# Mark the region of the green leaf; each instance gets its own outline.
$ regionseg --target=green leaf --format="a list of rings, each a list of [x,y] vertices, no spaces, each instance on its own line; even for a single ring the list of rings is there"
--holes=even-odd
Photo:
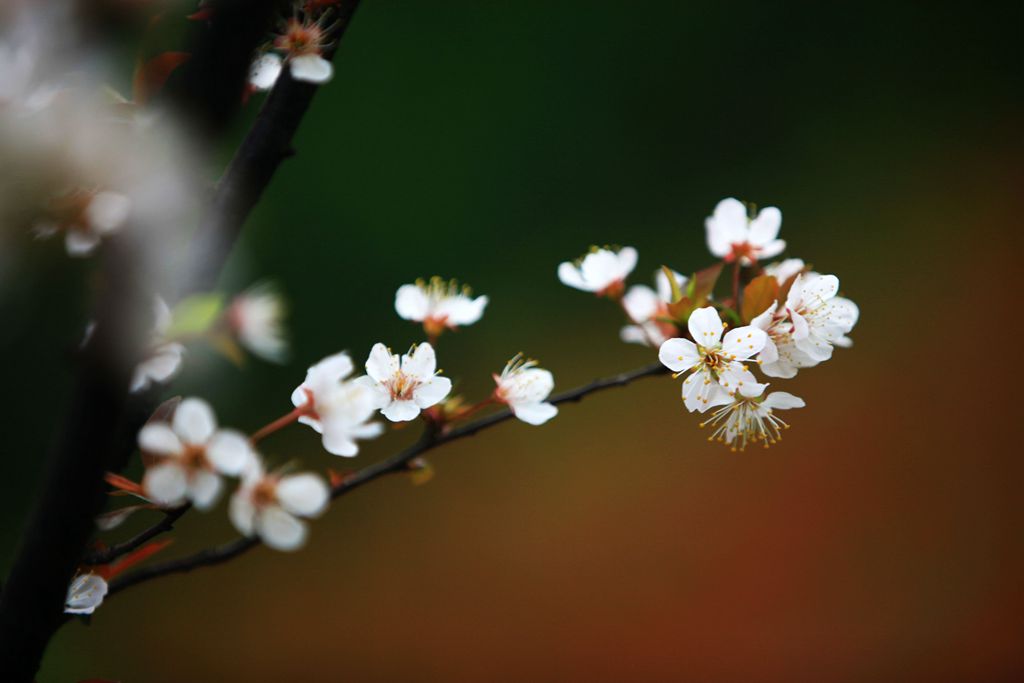
[[[217,322],[224,307],[224,296],[219,293],[202,293],[185,298],[175,306],[172,312],[172,321],[164,336],[168,339],[175,339],[201,336],[207,333]]]
[[[743,291],[743,299],[741,309],[741,317],[744,322],[748,322],[765,311],[779,297],[779,286],[776,278],[770,275],[760,275],[747,284]]]

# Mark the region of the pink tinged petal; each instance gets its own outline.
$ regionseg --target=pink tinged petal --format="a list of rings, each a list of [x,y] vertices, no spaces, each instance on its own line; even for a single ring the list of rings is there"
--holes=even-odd
[[[722,352],[732,360],[745,360],[761,352],[767,342],[767,335],[765,331],[751,325],[730,330],[724,337],[722,345]]]
[[[787,392],[771,392],[761,405],[765,408],[776,410],[781,410],[797,408],[801,408],[806,405],[804,400]]]
[[[65,246],[69,255],[75,257],[83,257],[92,253],[100,243],[100,237],[92,232],[85,232],[78,230],[70,230],[66,232],[65,241]]]
[[[699,362],[700,358],[698,350],[695,344],[688,340],[680,338],[673,338],[665,341],[659,348],[659,360],[673,372],[682,372],[688,370]]]
[[[201,511],[209,510],[217,502],[222,490],[222,481],[216,473],[204,470],[200,470],[193,472],[188,482],[188,496],[196,508]]]
[[[280,55],[269,53],[261,56],[253,62],[250,70],[249,79],[250,85],[258,90],[266,91],[273,87],[281,72],[283,63]]]
[[[381,410],[382,414],[389,420],[393,422],[402,422],[414,420],[419,414],[421,409],[413,400],[394,400]]]
[[[255,525],[257,533],[266,545],[276,550],[288,552],[296,550],[303,546],[307,537],[306,525],[294,516],[278,506],[268,506],[258,512]]]
[[[563,262],[558,266],[557,274],[560,281],[564,284],[570,287],[585,291],[595,291],[584,280],[580,271],[575,264],[568,262]]]
[[[183,442],[190,444],[205,444],[213,434],[216,429],[216,420],[212,409],[206,401],[198,398],[186,398],[179,405],[175,411],[172,421],[172,426],[175,432]]]
[[[365,366],[368,375],[378,382],[387,382],[399,369],[399,359],[397,355],[390,353],[385,345],[381,343],[377,343],[372,348]]]
[[[558,409],[555,405],[545,402],[538,403],[529,403],[519,404],[513,407],[513,414],[520,420],[531,425],[539,425],[543,424],[557,415]]]
[[[780,230],[782,219],[781,211],[775,207],[766,207],[759,212],[756,218],[750,221],[748,240],[751,245],[763,248],[776,239]]]
[[[631,320],[638,323],[647,321],[658,313],[661,301],[655,291],[645,285],[635,285],[630,288],[622,298],[622,304],[627,314]]]
[[[96,194],[86,208],[85,215],[90,227],[99,234],[106,234],[120,227],[127,219],[132,204],[126,196],[115,192],[105,191]]]
[[[308,473],[304,473],[283,477],[280,481],[276,490],[278,500],[283,508],[292,514],[307,517],[316,517],[323,513],[326,509],[330,494],[329,486],[321,477]]]
[[[409,353],[403,355],[401,363],[401,371],[406,375],[412,378],[424,380],[434,375],[437,365],[435,352],[432,346],[428,343],[422,343]]]
[[[179,504],[184,502],[188,486],[187,476],[183,468],[173,462],[168,462],[149,468],[146,472],[142,484],[147,496],[153,501],[165,506]]]
[[[330,81],[333,76],[333,67],[331,63],[318,55],[301,55],[290,59],[290,68],[292,77],[297,80],[317,84],[322,84]]]
[[[244,470],[250,460],[255,457],[248,437],[234,430],[221,430],[216,432],[207,445],[206,450],[206,456],[217,471],[230,476],[236,476]]]
[[[243,535],[249,537],[254,535],[255,527],[256,508],[253,504],[248,490],[240,489],[232,497],[229,504],[229,517],[234,527]]]
[[[402,286],[397,290],[395,300],[395,310],[402,319],[419,322],[423,321],[429,314],[429,298],[422,288],[414,284],[407,284]]]
[[[167,423],[151,423],[141,429],[138,436],[138,443],[140,450],[153,455],[176,456],[181,454],[183,446],[178,437]]]
[[[442,400],[450,393],[452,386],[450,378],[439,376],[435,376],[426,381],[414,390],[413,395],[413,399],[418,407],[424,409],[432,406],[438,403]]]
[[[703,307],[692,312],[688,321],[688,329],[693,340],[699,345],[706,348],[717,348],[724,329],[718,313],[713,307]]]
[[[64,612],[70,614],[92,614],[102,602],[108,591],[108,584],[103,578],[96,574],[89,573],[77,576],[72,581],[68,589],[65,605]]]

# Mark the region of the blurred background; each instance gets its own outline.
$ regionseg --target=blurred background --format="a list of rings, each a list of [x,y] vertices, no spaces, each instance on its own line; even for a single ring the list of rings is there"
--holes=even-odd
[[[709,264],[702,219],[727,195],[781,208],[788,252],[840,277],[843,293],[861,306],[854,348],[774,386],[806,398],[782,445],[735,454],[707,441],[679,400],[679,384],[664,376],[591,397],[539,428],[512,422],[430,454],[436,477],[423,486],[397,475],[338,500],[297,555],[259,549],[233,563],[138,586],[105,603],[89,624],[70,622],[50,646],[40,682],[101,678],[125,681],[794,681],[1019,680],[1024,675],[1019,426],[1018,384],[1021,154],[1021,10],[1009,4],[609,1],[505,2],[364,0],[337,54],[335,79],[318,94],[286,162],[250,222],[221,282],[232,293],[261,278],[278,280],[292,301],[293,363],[279,368],[254,360],[241,370],[198,345],[172,393],[207,397],[224,423],[251,431],[290,409],[289,396],[310,363],[344,348],[360,360],[377,340],[402,349],[422,335],[393,311],[394,289],[419,277],[457,277],[492,299],[482,322],[439,341],[440,366],[471,399],[491,391],[490,375],[518,350],[540,359],[562,390],[655,360],[653,351],[618,341],[621,315],[610,303],[559,285],[554,268],[596,244],[633,244],[641,254],[632,282],[648,283],[662,262],[686,273]],[[57,241],[26,247],[0,295],[4,373],[0,570],[6,572],[70,386],[70,353],[88,317],[89,264],[68,259]],[[354,461],[328,456],[311,430],[295,427],[266,441],[267,456],[321,470],[362,467],[415,440],[415,425],[366,444]],[[235,536],[222,510],[182,520],[167,558]],[[122,539],[154,519],[141,515],[109,536]]]

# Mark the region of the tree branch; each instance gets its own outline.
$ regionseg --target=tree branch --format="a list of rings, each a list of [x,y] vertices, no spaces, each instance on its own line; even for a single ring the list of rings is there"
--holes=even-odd
[[[366,467],[340,482],[330,491],[333,500],[388,474],[405,471],[411,461],[429,451],[493,427],[514,417],[508,408],[446,432],[428,427],[419,441],[408,448],[384,460]],[[169,574],[189,572],[200,567],[220,564],[239,556],[261,544],[257,538],[241,537],[222,545],[206,549],[190,556],[153,564],[111,581],[108,595],[112,595],[132,586]],[[639,379],[665,374],[669,372],[662,364],[657,363],[601,379],[552,397],[549,402],[556,404],[579,402],[587,396],[610,388],[626,386]]]

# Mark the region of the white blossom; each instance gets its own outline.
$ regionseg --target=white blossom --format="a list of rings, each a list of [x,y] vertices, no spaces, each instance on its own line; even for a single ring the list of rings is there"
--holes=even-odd
[[[421,279],[412,284],[403,285],[397,290],[395,298],[395,309],[399,316],[406,320],[422,323],[427,334],[432,337],[438,335],[445,329],[453,329],[475,323],[480,319],[489,300],[487,296],[472,297],[469,287],[459,287],[456,280],[446,281],[436,275],[428,282]]]
[[[765,207],[753,218],[748,217],[747,207],[737,199],[729,198],[719,202],[715,208],[713,215],[707,218],[705,224],[708,248],[713,255],[732,263],[738,258],[743,265],[749,265],[756,261],[777,255],[785,249],[785,242],[777,238],[782,220],[781,212],[775,207]]]
[[[262,283],[251,287],[234,298],[228,310],[228,321],[241,344],[252,353],[268,361],[282,363],[286,361],[289,353],[289,345],[284,323],[284,318],[287,312],[287,306],[283,297],[273,284]]]
[[[276,82],[283,68],[283,59],[277,53],[266,53],[258,56],[251,66],[248,80],[251,87],[260,91],[266,91],[271,89]]]
[[[783,285],[792,278],[805,270],[806,266],[804,260],[797,258],[791,258],[769,264],[764,267],[764,273],[775,278],[779,285]]]
[[[248,537],[257,536],[269,547],[282,551],[294,551],[303,546],[308,535],[307,525],[302,519],[319,517],[326,509],[331,494],[327,484],[320,476],[310,473],[289,474],[267,473],[260,460],[254,459],[242,474],[240,486],[232,496],[229,507],[229,515],[233,524],[239,532]]]
[[[289,65],[291,76],[297,80],[317,84],[329,82],[333,76],[333,65],[322,56],[329,42],[325,25],[328,14],[324,13],[316,21],[309,17],[293,17],[287,21],[284,31],[274,40],[274,48],[284,53],[284,61]]]
[[[134,370],[129,390],[134,393],[145,390],[154,383],[161,384],[170,380],[180,371],[185,350],[184,346],[177,342],[164,341],[164,336],[171,325],[172,319],[171,311],[163,299],[157,296],[154,300],[153,308],[154,318],[154,328],[152,333],[151,350],[147,358],[138,364]]]
[[[805,403],[802,399],[786,392],[772,392],[765,397],[755,396],[734,395],[731,402],[718,408],[706,421],[701,423],[701,428],[710,425],[715,428],[707,440],[721,442],[731,447],[732,451],[743,450],[749,445],[761,443],[766,449],[781,440],[781,430],[788,429],[789,425],[776,415],[774,411],[804,407]]]
[[[154,501],[166,506],[181,504],[187,499],[198,509],[208,509],[215,503],[221,492],[221,474],[236,476],[255,458],[248,437],[234,430],[218,429],[214,413],[206,401],[196,398],[185,398],[177,407],[170,423],[152,422],[143,427],[138,436],[138,444],[143,453],[156,458],[156,462],[147,468],[142,484],[147,496]]]
[[[565,285],[584,291],[593,292],[600,296],[606,295],[616,297],[621,295],[625,287],[625,280],[635,267],[638,256],[636,249],[627,246],[617,250],[607,247],[601,248],[593,247],[586,255],[574,262],[564,262],[559,265],[557,273],[560,280]]]
[[[38,238],[48,238],[60,232],[64,232],[65,246],[68,254],[74,257],[88,256],[99,246],[103,238],[118,230],[127,220],[131,208],[130,200],[122,194],[110,191],[96,191],[77,189],[60,195],[51,201],[45,216],[32,227],[35,234]]]
[[[765,385],[759,384],[744,362],[761,351],[768,335],[762,330],[751,326],[738,327],[721,337],[725,326],[714,307],[704,307],[693,312],[688,321],[688,330],[693,340],[674,338],[663,343],[659,350],[659,360],[677,375],[693,370],[683,383],[682,394],[687,410],[703,412],[711,407],[728,403],[736,392],[746,396],[761,395]]]
[[[673,300],[671,284],[664,271],[660,269],[655,273],[656,290],[644,285],[635,285],[629,288],[622,299],[622,305],[627,315],[634,323],[620,329],[621,341],[649,346],[658,346],[677,332],[675,325],[658,319],[669,316],[668,306]],[[686,286],[687,278],[672,270],[674,279],[681,290]]]
[[[64,613],[72,614],[91,615],[102,603],[108,591],[108,585],[106,580],[97,574],[91,573],[77,575],[69,586],[64,608]]]
[[[369,422],[379,408],[377,392],[357,381],[342,381],[352,373],[354,367],[350,357],[345,351],[325,358],[308,369],[304,382],[293,391],[291,398],[294,405],[303,411],[299,421],[310,426],[322,435],[323,447],[332,454],[349,457],[358,454],[357,439],[372,439],[383,433],[383,426],[376,422]]]
[[[532,425],[541,425],[557,415],[558,407],[546,401],[554,386],[553,376],[551,372],[537,367],[537,361],[524,359],[520,353],[507,363],[501,374],[493,376],[496,383],[495,399],[508,405],[514,415],[522,421]]]
[[[435,351],[428,342],[412,347],[409,352],[400,357],[392,353],[382,342],[373,346],[365,365],[367,375],[355,380],[374,392],[383,415],[392,422],[410,421],[416,418],[421,411],[442,401],[450,393],[452,385],[450,379],[437,375]]]

